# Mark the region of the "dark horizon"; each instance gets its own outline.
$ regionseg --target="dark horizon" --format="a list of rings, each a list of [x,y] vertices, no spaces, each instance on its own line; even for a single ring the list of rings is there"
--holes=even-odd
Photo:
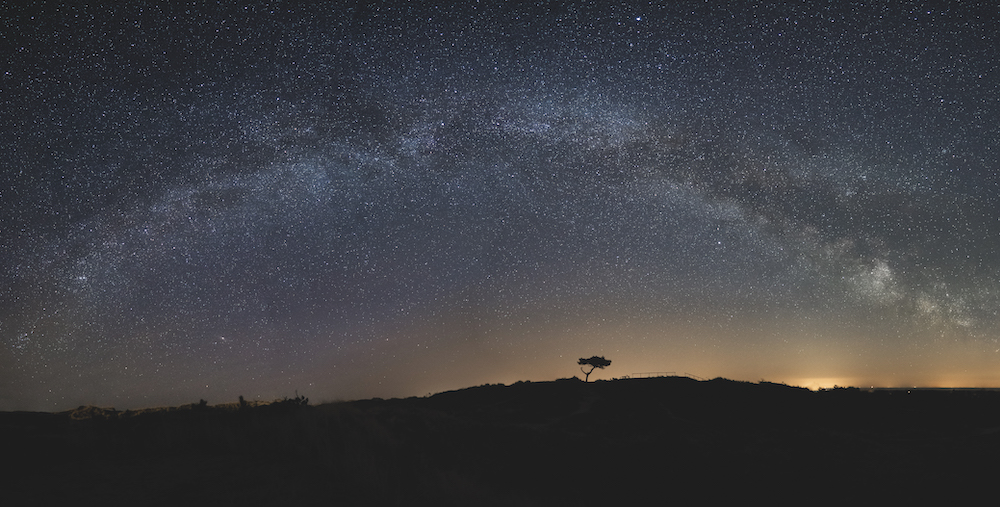
[[[114,493],[106,502],[200,505],[346,504],[351,505],[662,505],[666,494],[673,502],[731,504],[758,496],[779,502],[814,499],[841,504],[926,501],[936,495],[961,503],[989,496],[998,467],[995,457],[1000,446],[1000,392],[868,392],[852,389],[813,392],[778,384],[665,377],[588,383],[577,380],[480,386],[423,398],[359,401],[317,406],[294,399],[271,405],[233,404],[223,407],[197,405],[170,410],[121,412],[89,407],[63,414],[0,413],[0,438],[12,467],[4,497],[11,503],[62,504]]]
[[[673,378],[685,378],[700,382],[722,381],[739,384],[764,385],[774,385],[806,390],[810,392],[841,390],[854,390],[862,392],[901,392],[918,391],[941,392],[993,392],[1000,391],[1000,387],[938,387],[904,386],[889,387],[885,386],[835,386],[812,389],[802,386],[765,380],[751,381],[718,377],[709,379],[684,374],[676,375],[641,377],[599,378],[586,382],[578,377],[568,377],[542,381],[522,380],[507,384],[487,384],[471,385],[427,394],[383,398],[379,397],[329,400],[315,399],[310,400],[306,393],[295,393],[274,398],[265,398],[240,395],[231,400],[208,400],[202,399],[174,405],[138,406],[119,406],[84,404],[60,410],[0,410],[0,413],[27,412],[57,414],[72,412],[79,409],[92,407],[104,410],[112,410],[119,413],[150,411],[196,406],[203,402],[209,407],[238,407],[242,398],[254,406],[285,402],[301,397],[309,404],[316,406],[359,402],[405,400],[416,398],[426,398],[453,393],[493,387],[512,387],[524,384],[536,384],[557,383],[569,380],[578,380],[582,383],[608,382]]]

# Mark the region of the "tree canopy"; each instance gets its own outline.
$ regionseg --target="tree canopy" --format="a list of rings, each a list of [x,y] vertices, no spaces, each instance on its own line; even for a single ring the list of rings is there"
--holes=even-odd
[[[589,381],[589,376],[595,368],[603,369],[611,364],[611,361],[606,359],[602,356],[593,356],[589,358],[580,358],[577,364],[584,366],[590,366],[590,370],[585,370],[581,366],[581,371],[586,374],[585,381]]]

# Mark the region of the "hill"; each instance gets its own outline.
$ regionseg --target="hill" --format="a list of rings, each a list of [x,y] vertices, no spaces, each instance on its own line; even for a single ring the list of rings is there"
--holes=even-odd
[[[356,401],[310,406],[298,398],[267,405],[194,405],[132,412],[86,407],[63,413],[0,413],[0,432],[5,456],[17,469],[5,477],[4,505],[45,504],[99,500],[101,504],[186,505],[556,505],[744,501],[755,498],[802,503],[898,501],[944,494],[952,500],[987,490],[1000,468],[1000,393],[989,391],[865,391],[844,388],[818,392],[777,384],[665,377],[585,383],[576,379],[481,386],[419,398]]]

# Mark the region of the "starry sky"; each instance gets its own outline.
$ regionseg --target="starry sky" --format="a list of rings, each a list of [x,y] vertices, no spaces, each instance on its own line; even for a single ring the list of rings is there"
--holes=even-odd
[[[66,410],[86,403],[125,408],[303,395],[317,401],[420,395],[474,385],[580,376],[577,358],[601,354],[614,362],[591,379],[660,371],[807,386],[1000,386],[1000,71],[999,8],[991,2],[540,2],[429,3],[276,2],[247,5],[130,2],[123,7],[45,2],[26,7],[0,6],[0,146],[0,410]]]

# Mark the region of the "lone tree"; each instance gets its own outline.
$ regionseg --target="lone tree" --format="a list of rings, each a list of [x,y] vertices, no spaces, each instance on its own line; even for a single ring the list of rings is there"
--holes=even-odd
[[[611,361],[606,359],[602,356],[593,356],[587,359],[580,358],[578,362],[579,365],[590,366],[590,370],[585,370],[581,366],[581,371],[586,374],[585,381],[589,381],[589,376],[595,368],[603,369],[611,364]]]

